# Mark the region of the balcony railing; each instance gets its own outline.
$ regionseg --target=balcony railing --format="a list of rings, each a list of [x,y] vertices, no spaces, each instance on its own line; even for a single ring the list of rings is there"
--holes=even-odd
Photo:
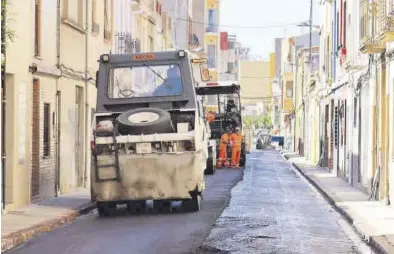
[[[368,54],[372,54],[381,53],[384,49],[383,45],[381,44],[379,39],[384,30],[379,25],[385,22],[386,12],[385,6],[386,6],[385,0],[374,1],[370,2],[369,0],[360,0],[360,41],[359,50],[363,53]],[[380,8],[379,4],[380,4],[384,7]],[[379,27],[379,29],[376,28]]]
[[[115,50],[116,54],[129,54],[135,52],[136,46],[136,39],[133,38],[131,33],[129,32],[118,32],[116,33],[115,34]]]
[[[378,29],[379,39],[381,39],[385,40],[386,34],[394,32],[394,26],[392,12],[393,14],[393,1],[382,0],[378,0],[378,25],[379,23]]]

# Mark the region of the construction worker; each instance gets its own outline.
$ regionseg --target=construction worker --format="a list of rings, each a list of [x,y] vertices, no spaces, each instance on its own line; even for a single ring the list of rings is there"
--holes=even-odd
[[[225,167],[229,167],[229,163],[227,157],[227,147],[229,143],[230,139],[230,137],[232,134],[232,132],[230,128],[227,128],[226,131],[227,132],[223,134],[220,141],[219,150],[219,155],[217,163],[217,168],[221,168],[224,164]]]
[[[209,123],[213,122],[215,120],[215,116],[213,112],[211,111],[207,111],[206,116],[206,118],[208,122]]]
[[[230,141],[232,144],[232,150],[231,167],[235,168],[239,168],[240,158],[241,152],[242,138],[243,138],[240,132],[240,127],[236,127],[236,132],[231,135],[230,137]]]

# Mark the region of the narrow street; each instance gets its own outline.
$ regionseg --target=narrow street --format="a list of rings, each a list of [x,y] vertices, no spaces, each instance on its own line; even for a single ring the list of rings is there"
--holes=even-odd
[[[138,215],[130,215],[121,209],[116,217],[103,219],[97,217],[97,212],[82,216],[73,223],[42,236],[8,252],[12,254],[36,254],[47,253],[66,254],[147,253],[223,253],[240,254],[253,253],[304,254],[373,253],[359,238],[349,225],[323,199],[282,157],[276,150],[266,150],[249,155],[249,161],[242,180],[242,173],[237,170],[220,170],[213,176],[207,176],[207,189],[204,197],[203,208],[200,212],[189,214],[174,212],[170,214],[156,214],[149,212]],[[229,205],[220,216],[230,197],[230,193],[232,197]]]
[[[360,239],[349,225],[326,202],[292,167],[282,157],[277,150],[266,150],[262,152],[255,152],[249,159],[248,166],[244,173],[244,179],[232,191],[232,200],[214,226],[210,235],[201,249],[201,253],[227,253],[236,254],[259,253],[298,254],[310,254],[369,253],[373,253]]]

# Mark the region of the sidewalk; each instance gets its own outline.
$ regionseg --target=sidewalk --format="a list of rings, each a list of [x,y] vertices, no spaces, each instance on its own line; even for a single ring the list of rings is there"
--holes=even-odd
[[[1,234],[2,238],[1,243],[1,251],[4,252],[33,238],[42,233],[50,231],[74,220],[77,216],[95,208],[95,204],[92,204],[90,200],[90,191],[86,189],[81,188],[70,194],[42,201],[14,211],[10,211],[1,216]]]
[[[330,203],[334,207],[341,213],[364,239],[371,246],[381,253],[394,253],[394,208],[385,205],[378,201],[368,201],[369,196],[363,192],[353,187],[343,180],[337,177],[323,168],[317,167],[309,162],[303,157],[293,154],[284,154],[284,157],[290,161],[295,167],[310,183],[316,187],[319,191]]]

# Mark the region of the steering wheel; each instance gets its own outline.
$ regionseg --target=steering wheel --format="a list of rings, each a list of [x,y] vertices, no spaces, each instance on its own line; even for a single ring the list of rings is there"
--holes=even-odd
[[[133,90],[129,89],[120,89],[118,93],[118,97],[121,98],[128,98],[132,97],[135,93]]]

